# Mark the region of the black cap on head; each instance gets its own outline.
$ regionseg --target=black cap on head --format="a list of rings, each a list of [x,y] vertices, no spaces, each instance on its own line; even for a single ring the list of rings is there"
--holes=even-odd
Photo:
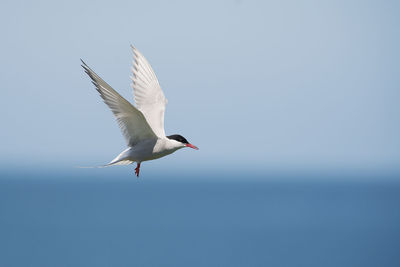
[[[166,137],[173,140],[175,140],[184,144],[189,144],[189,143],[183,136],[176,134],[172,135]]]

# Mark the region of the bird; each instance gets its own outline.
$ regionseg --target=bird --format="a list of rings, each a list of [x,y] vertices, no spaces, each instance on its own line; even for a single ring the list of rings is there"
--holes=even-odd
[[[164,128],[164,115],[167,103],[168,102],[161,88],[158,80],[150,64],[137,48],[131,45],[133,56],[132,76],[131,76],[134,99],[136,106],[134,106],[124,98],[100,77],[81,59],[83,69],[90,78],[96,89],[105,103],[110,109],[114,115],[121,130],[127,144],[127,148],[111,161],[107,164],[101,166],[104,167],[115,165],[128,165],[136,162],[135,174],[139,178],[140,167],[142,162],[157,159],[168,155],[182,148],[188,147],[197,150],[199,148],[188,142],[182,135],[176,134],[166,136]]]

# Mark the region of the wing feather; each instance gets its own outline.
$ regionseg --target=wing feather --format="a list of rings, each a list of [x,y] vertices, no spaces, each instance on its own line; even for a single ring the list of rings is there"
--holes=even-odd
[[[86,63],[82,61],[82,67],[92,80],[92,82],[102,98],[111,110],[115,116],[118,124],[127,142],[128,146],[133,146],[143,140],[157,137],[156,135],[146,120],[145,116],[118,93],[92,70],[88,67]]]
[[[131,77],[132,81],[132,85],[134,92],[134,98],[137,108],[142,112],[153,131],[158,137],[165,137],[164,122],[164,117],[167,101],[160,86],[157,78],[150,64],[136,48],[132,46],[132,49],[134,54],[134,58],[132,70],[133,76]]]

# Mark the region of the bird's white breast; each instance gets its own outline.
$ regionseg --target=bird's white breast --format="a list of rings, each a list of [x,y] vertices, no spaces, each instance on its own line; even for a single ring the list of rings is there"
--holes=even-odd
[[[120,154],[119,159],[126,159],[132,161],[140,162],[145,161],[156,159],[163,157],[172,153],[179,149],[185,147],[182,143],[172,140],[165,138],[160,138],[156,139],[148,139],[141,142],[132,147],[130,147]]]

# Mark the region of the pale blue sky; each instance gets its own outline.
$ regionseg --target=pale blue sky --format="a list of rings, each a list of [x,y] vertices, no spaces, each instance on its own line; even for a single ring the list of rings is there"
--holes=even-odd
[[[129,45],[134,44],[150,61],[169,101],[166,114],[166,133],[179,133],[199,147],[199,151],[185,150],[153,163],[157,170],[167,165],[171,168],[226,168],[263,169],[280,168],[393,169],[400,165],[400,65],[400,5],[398,1],[244,1],[67,1],[3,1],[0,12],[1,48],[0,76],[2,91],[0,106],[2,129],[0,133],[1,161],[9,166],[59,166],[96,165],[106,163],[125,148],[125,143],[109,110],[100,98],[80,66],[79,58],[83,58],[99,75],[130,101],[132,97],[129,78],[132,56]]]

